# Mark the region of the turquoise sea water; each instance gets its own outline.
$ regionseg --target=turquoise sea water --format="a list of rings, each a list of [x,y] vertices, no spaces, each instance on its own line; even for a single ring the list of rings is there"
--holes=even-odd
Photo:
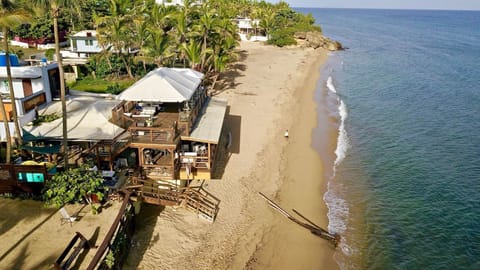
[[[312,13],[326,35],[341,42],[348,50],[331,55],[319,88],[325,97],[323,102],[337,119],[339,135],[334,166],[330,176],[328,190],[324,198],[329,208],[329,229],[341,233],[344,240],[334,256],[342,269],[480,269],[480,12],[468,11],[361,10],[337,9],[296,9],[301,12]]]

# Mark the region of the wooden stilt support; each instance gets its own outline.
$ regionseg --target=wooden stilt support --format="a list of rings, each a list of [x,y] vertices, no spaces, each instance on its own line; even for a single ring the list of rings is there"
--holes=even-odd
[[[338,246],[340,239],[340,235],[333,233],[331,233],[317,225],[311,221],[294,209],[292,211],[306,221],[306,223],[299,220],[291,215],[277,204],[264,195],[263,193],[259,192],[259,195],[268,202],[271,207],[295,223],[309,230],[313,234],[322,238],[328,241],[334,245],[334,248]]]

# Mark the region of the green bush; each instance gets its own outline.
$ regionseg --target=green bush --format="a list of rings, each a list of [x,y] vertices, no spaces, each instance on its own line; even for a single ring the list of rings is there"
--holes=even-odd
[[[268,41],[269,44],[275,45],[281,47],[287,46],[290,45],[296,45],[297,43],[293,35],[294,34],[292,30],[290,29],[280,29],[272,31],[270,38]]]
[[[33,120],[33,126],[39,126],[41,123],[46,122],[51,122],[59,118],[60,118],[60,116],[54,113],[52,114],[40,115]]]
[[[92,171],[86,165],[76,168],[71,168],[66,171],[55,174],[50,180],[45,182],[45,186],[43,192],[43,198],[47,206],[53,206],[60,207],[64,205],[64,204],[78,202],[82,201],[91,194],[95,194],[99,200],[103,199],[105,188],[103,185],[103,176],[97,171]]]
[[[121,91],[122,93],[122,89],[118,83],[115,83],[115,84],[107,86],[106,92],[112,94],[116,95],[120,93]]]
[[[55,49],[48,49],[45,51],[45,55],[48,60],[51,61],[53,60],[53,57],[55,53]]]

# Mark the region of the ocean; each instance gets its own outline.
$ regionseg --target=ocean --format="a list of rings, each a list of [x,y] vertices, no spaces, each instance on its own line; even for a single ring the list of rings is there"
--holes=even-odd
[[[332,53],[327,64],[321,71],[322,77],[318,84],[319,110],[326,110],[338,136],[334,160],[328,173],[328,189],[324,197],[329,209],[329,230],[342,234],[342,241],[335,254],[335,259],[342,270],[353,269],[480,269],[480,11],[373,10],[296,8],[299,12],[312,14],[327,36],[342,43],[346,50]]]

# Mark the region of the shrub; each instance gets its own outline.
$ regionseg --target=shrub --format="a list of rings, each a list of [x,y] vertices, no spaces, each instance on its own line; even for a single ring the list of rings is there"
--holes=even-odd
[[[91,170],[86,165],[76,168],[71,168],[64,172],[57,173],[48,181],[46,181],[44,189],[42,192],[46,205],[60,207],[65,204],[83,201],[85,199],[91,194],[95,194],[99,200],[103,200],[105,189],[103,185],[103,178],[99,172]]]
[[[123,90],[118,83],[115,83],[112,85],[107,86],[106,92],[112,94],[116,95],[120,93]]]
[[[54,60],[53,59],[53,57],[55,53],[55,49],[47,49],[45,52],[45,57],[50,61]]]
[[[297,44],[297,43],[293,35],[293,31],[290,29],[279,29],[272,31],[270,38],[268,41],[269,44],[275,45],[280,47]]]

